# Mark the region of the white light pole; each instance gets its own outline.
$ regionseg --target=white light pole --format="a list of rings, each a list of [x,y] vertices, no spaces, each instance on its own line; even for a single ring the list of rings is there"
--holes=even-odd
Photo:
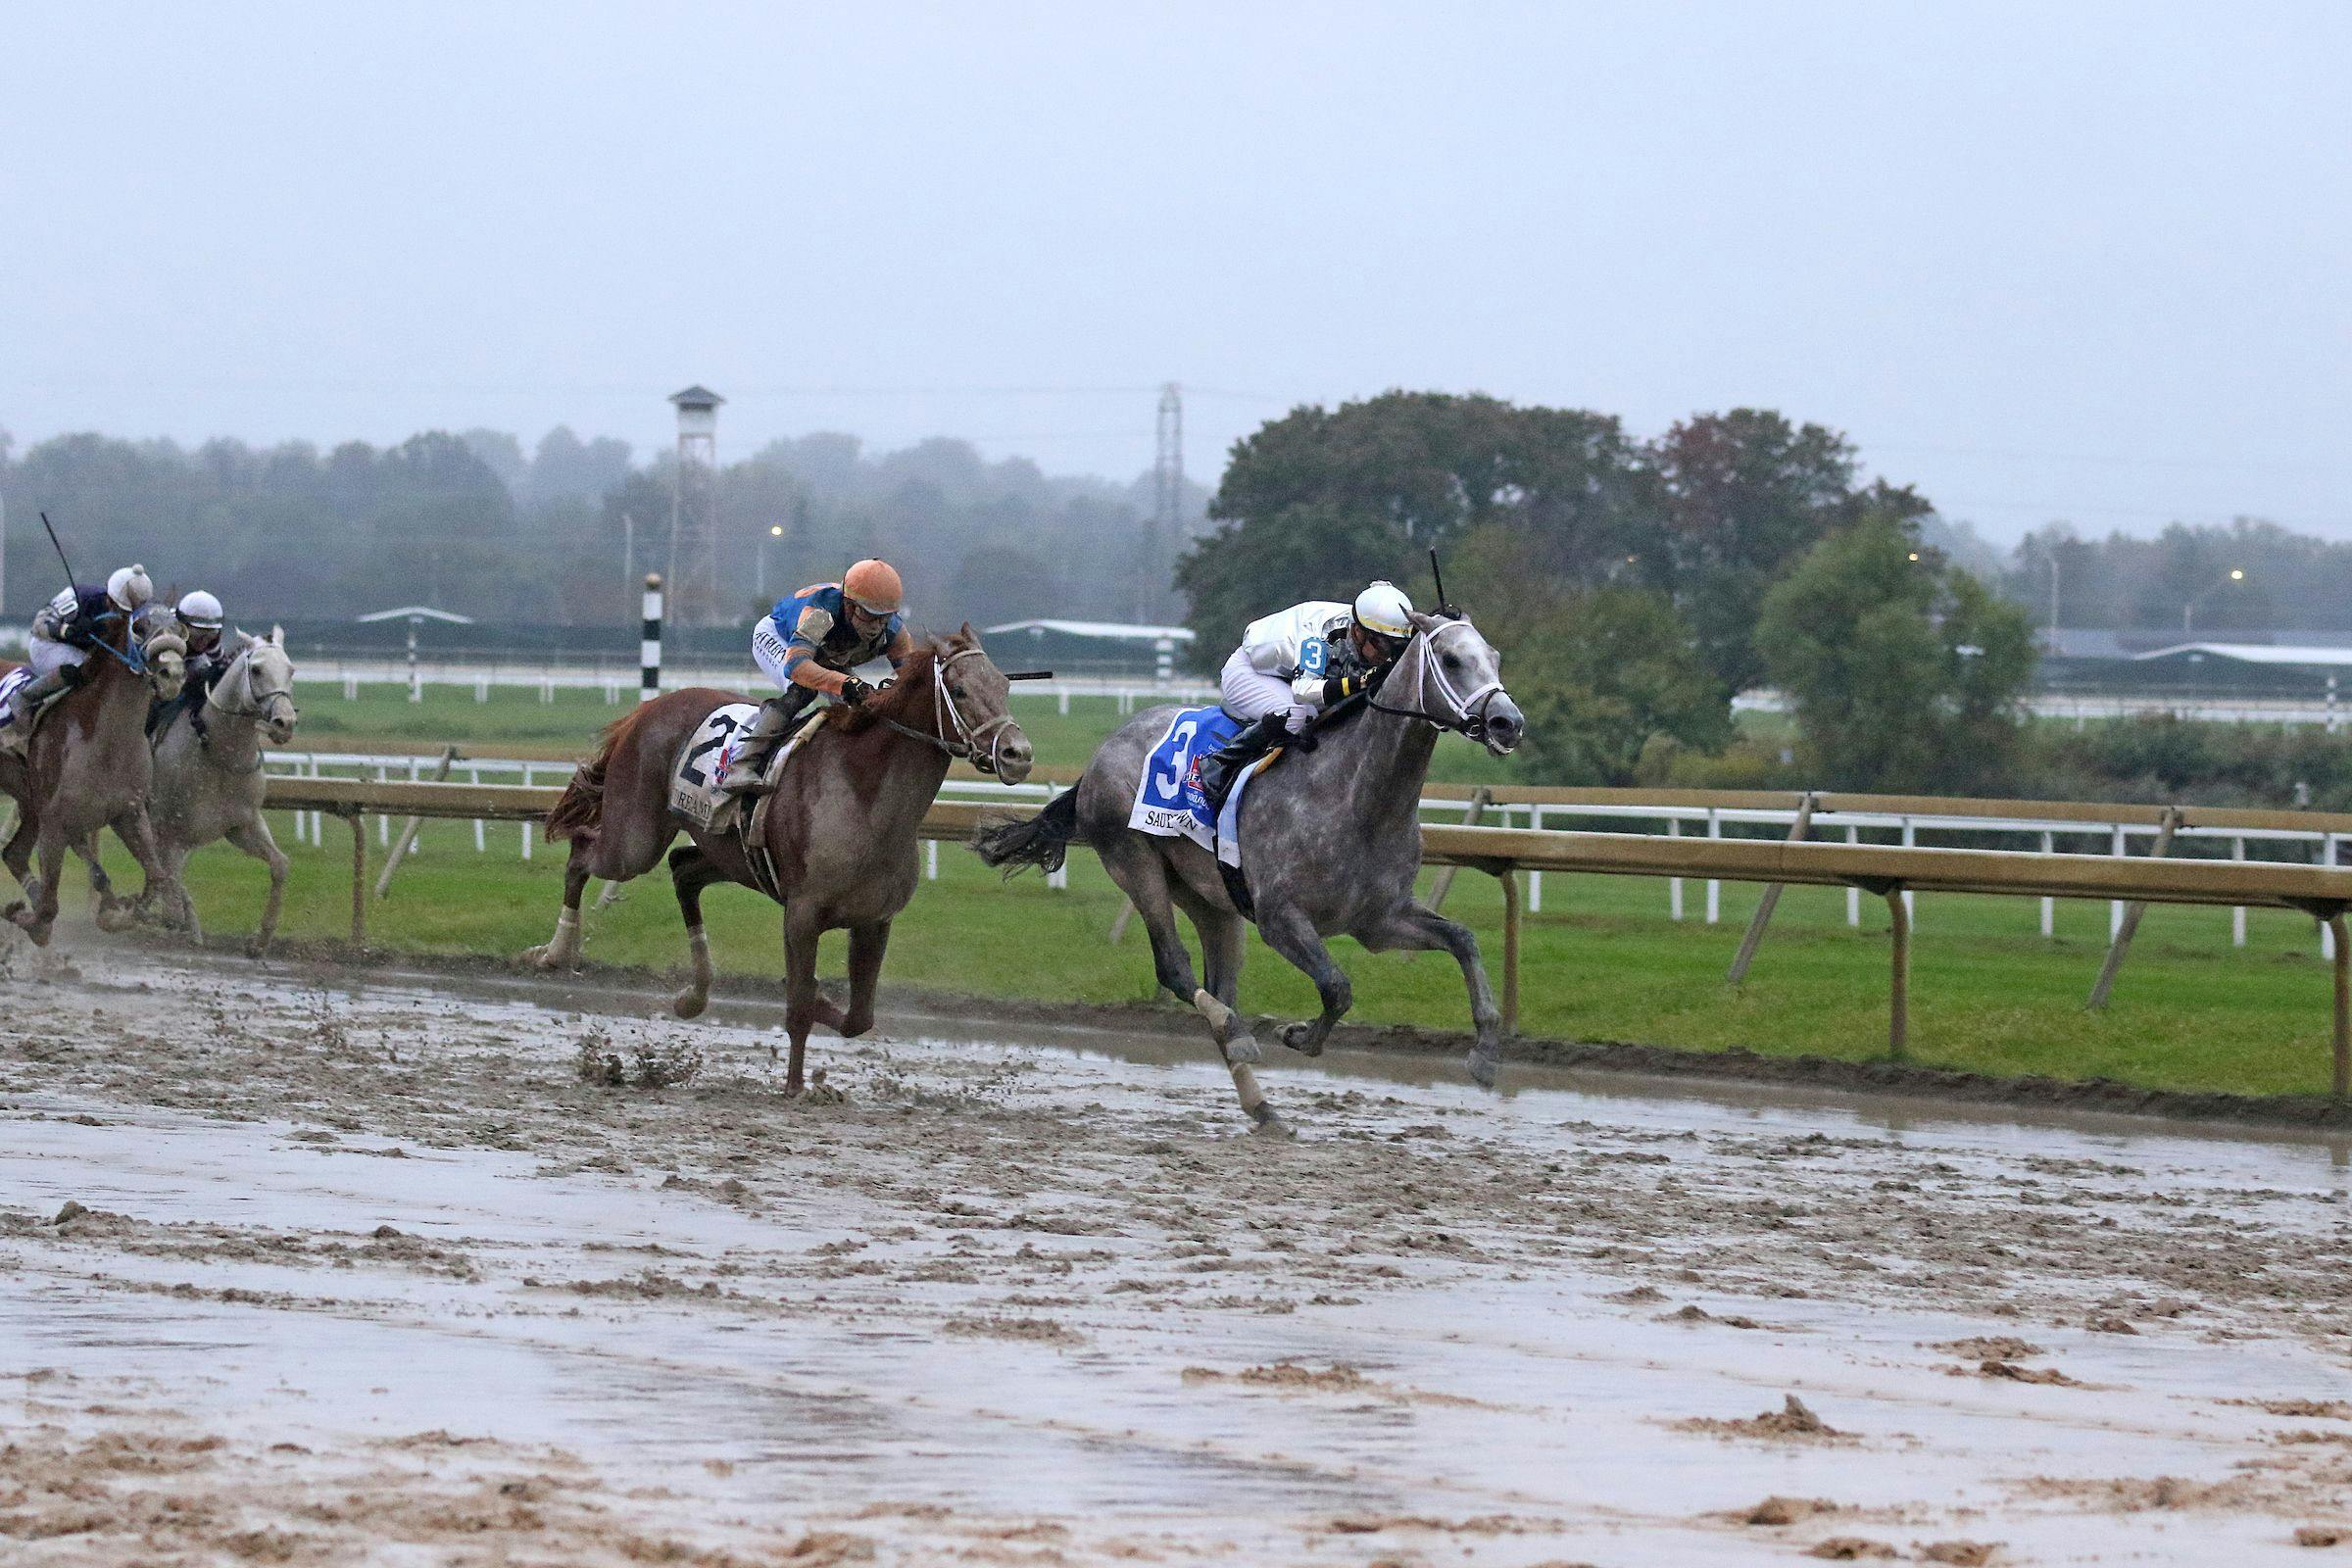
[[[766,552],[768,540],[781,537],[784,531],[780,524],[771,524],[765,537],[759,542],[757,557],[757,594],[760,600],[765,601],[767,594],[766,578],[767,574]]]
[[[2216,582],[2201,593],[2190,598],[2183,606],[2183,634],[2190,633],[2194,610],[2207,599],[2230,585],[2244,580],[2245,574],[2242,568],[2230,568],[2226,579]]]

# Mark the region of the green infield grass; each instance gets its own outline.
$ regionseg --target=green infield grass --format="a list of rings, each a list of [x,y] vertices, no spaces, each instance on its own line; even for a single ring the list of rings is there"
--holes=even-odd
[[[1919,899],[1912,980],[1911,1059],[1990,1074],[2102,1077],[2155,1088],[2257,1094],[2325,1093],[2328,1074],[2329,979],[2310,918],[2272,910],[2250,912],[2248,947],[2232,949],[2229,910],[2151,907],[2108,1011],[2092,1016],[2081,1007],[2104,951],[2108,906],[2061,902],[2055,940],[2039,937],[2034,901],[1944,895]],[[1663,880],[1552,875],[1525,925],[1521,1029],[1530,1036],[1854,1059],[1885,1055],[1888,952],[1884,903],[1864,897],[1860,929],[1845,926],[1845,895],[1836,890],[1789,888],[1746,986],[1734,992],[1722,979],[1759,889],[1725,883],[1717,925],[1703,922],[1704,883],[1686,884],[1686,921],[1669,920]],[[1153,999],[1151,963],[1140,927],[1113,948],[1106,936],[1122,900],[1089,856],[1073,856],[1069,889],[1054,891],[1033,873],[1004,883],[960,846],[939,847],[940,879],[924,882],[897,927],[884,980],[974,996],[1056,1002],[1136,1002]],[[517,825],[488,825],[478,854],[471,823],[429,822],[384,902],[368,901],[370,944],[429,954],[511,955],[548,938],[560,900],[562,852],[539,842],[526,862]],[[1334,947],[1355,981],[1356,1021],[1467,1028],[1459,973],[1442,955],[1371,955],[1345,940]],[[685,947],[665,876],[658,871],[586,919],[588,960],[664,970],[681,965]],[[323,849],[296,844],[289,813],[271,819],[294,860],[282,931],[299,939],[348,935],[350,830],[329,819]],[[780,973],[778,911],[751,891],[716,888],[704,906],[720,973]],[[266,878],[260,865],[218,846],[195,857],[188,881],[213,935],[249,932],[258,920]],[[1254,945],[1242,987],[1245,1007],[1285,1018],[1312,1010],[1312,988],[1283,961]],[[1462,871],[1446,907],[1475,928],[1500,977],[1500,893],[1491,876]],[[836,934],[824,948],[824,973],[842,972],[845,941]],[[85,917],[75,877],[62,944]],[[368,829],[371,879],[382,854],[372,818]]]

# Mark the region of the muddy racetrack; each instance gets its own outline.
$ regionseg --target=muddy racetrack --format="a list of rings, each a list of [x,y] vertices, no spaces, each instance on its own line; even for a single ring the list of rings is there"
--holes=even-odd
[[[994,1039],[983,1024],[898,1019],[879,1043],[811,1042],[824,1088],[789,1102],[757,1025],[658,1020],[652,1001],[474,990],[447,980],[324,987],[296,969],[184,962],[84,940],[70,957],[8,947],[0,1030],[0,1557],[29,1563],[1745,1563],[1826,1557],[2013,1563],[2260,1561],[2352,1536],[2352,1216],[2342,1135],[2206,1136],[2149,1123],[2062,1124],[1912,1105],[1516,1069],[1512,1094],[1480,1096],[1445,1066],[1389,1058],[1275,1059],[1264,1078],[1301,1140],[1250,1138],[1208,1055],[1071,1030]]]

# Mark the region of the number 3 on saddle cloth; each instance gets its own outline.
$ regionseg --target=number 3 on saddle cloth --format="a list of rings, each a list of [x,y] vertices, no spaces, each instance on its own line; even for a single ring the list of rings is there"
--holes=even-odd
[[[1219,749],[1244,726],[1218,707],[1213,706],[1180,711],[1148,756],[1128,826],[1151,836],[1187,838],[1215,855],[1229,892],[1246,917],[1252,909],[1243,878],[1238,833],[1239,808],[1251,780],[1282,754],[1280,748],[1241,773],[1235,780],[1221,808],[1212,816],[1199,782],[1200,760]]]

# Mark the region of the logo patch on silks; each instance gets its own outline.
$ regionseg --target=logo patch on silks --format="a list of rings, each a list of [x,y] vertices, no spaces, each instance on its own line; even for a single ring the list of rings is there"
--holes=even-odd
[[[1243,726],[1219,707],[1211,706],[1180,711],[1148,756],[1129,824],[1135,830],[1161,837],[1186,837],[1205,849],[1214,850],[1215,823],[1199,784],[1200,761],[1222,747]]]

